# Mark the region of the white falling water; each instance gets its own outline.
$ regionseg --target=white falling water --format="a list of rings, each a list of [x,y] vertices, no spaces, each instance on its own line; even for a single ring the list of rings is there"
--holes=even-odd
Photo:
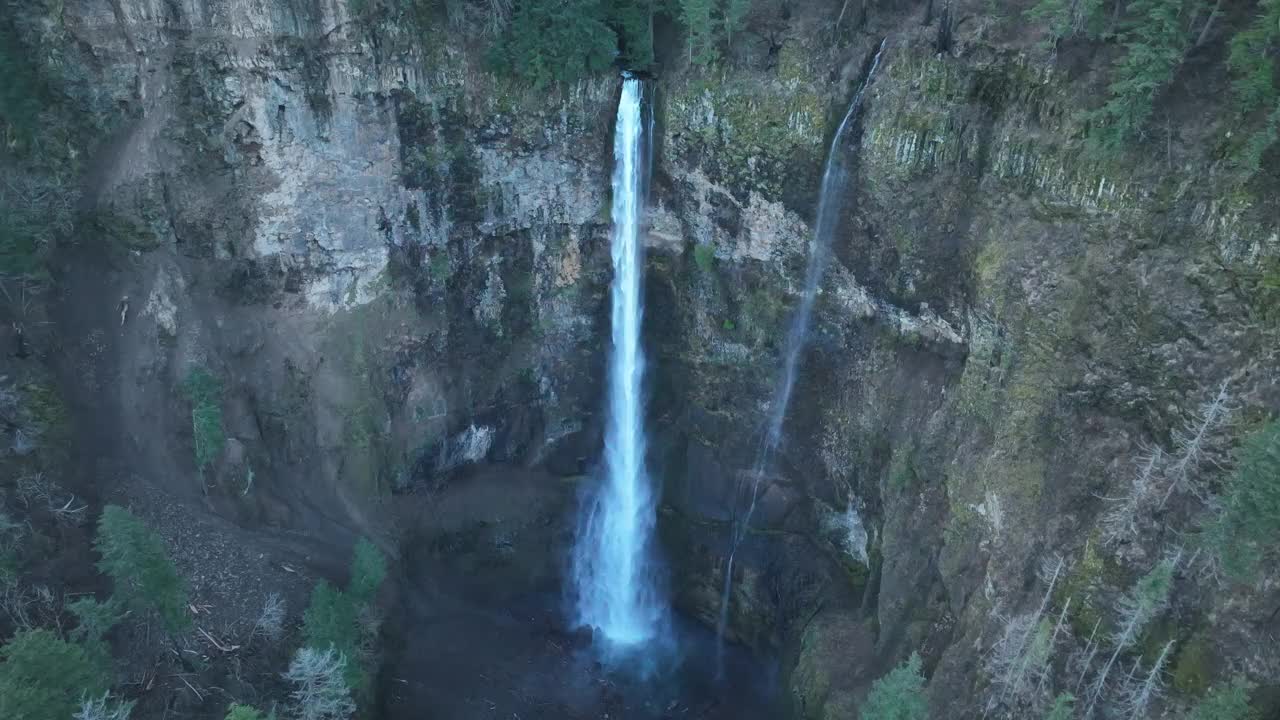
[[[808,336],[817,290],[824,272],[832,235],[838,224],[847,176],[845,156],[841,146],[848,128],[855,121],[862,106],[864,96],[878,68],[885,44],[882,40],[870,68],[858,89],[831,142],[821,184],[810,257],[807,265],[804,289],[798,306],[792,316],[783,353],[783,363],[761,445],[752,469],[752,486],[748,506],[740,521],[733,523],[730,532],[730,547],[725,570],[717,633],[722,642],[728,619],[733,569],[737,549],[748,528],[758,500],[761,479],[767,473],[771,457],[778,448],[787,411],[795,383],[801,354]]]
[[[641,345],[643,253],[638,232],[644,203],[644,182],[647,138],[642,113],[643,85],[639,80],[625,76],[615,127],[611,252],[614,275],[611,292],[612,345],[608,370],[608,402],[605,441],[605,481],[591,503],[581,525],[573,559],[577,624],[593,628],[614,646],[635,646],[655,639],[664,616],[651,561],[651,543],[655,519],[654,497],[645,465],[646,440],[643,423],[642,386],[645,362]]]

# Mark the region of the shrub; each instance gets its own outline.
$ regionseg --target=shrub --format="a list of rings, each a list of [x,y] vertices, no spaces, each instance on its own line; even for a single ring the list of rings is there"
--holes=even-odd
[[[1236,466],[1225,487],[1219,514],[1209,525],[1206,535],[1210,548],[1230,576],[1246,581],[1256,575],[1259,565],[1274,548],[1275,538],[1280,535],[1280,466],[1280,420],[1274,420],[1246,439],[1238,452]]]
[[[1235,677],[1228,686],[1214,687],[1206,697],[1193,707],[1186,720],[1253,720],[1257,715],[1249,708],[1249,695],[1254,685],[1241,677]]]
[[[909,659],[875,682],[861,710],[861,720],[925,720],[929,714],[924,692],[924,679],[921,673],[921,659],[914,652]]]
[[[68,720],[80,706],[80,698],[86,695],[94,696],[106,691],[107,677],[101,666],[95,664],[84,648],[64,641],[51,631],[37,629],[21,632],[0,649],[0,656],[5,660],[0,665],[0,717],[27,720]]]
[[[355,707],[350,688],[345,679],[347,672],[347,660],[332,648],[321,652],[308,646],[297,650],[284,677],[296,687],[291,693],[294,717],[298,720],[344,720],[354,713]]]
[[[185,629],[191,622],[186,610],[187,600],[184,584],[166,551],[163,540],[126,509],[111,504],[104,508],[93,545],[102,557],[97,566],[104,573],[112,578],[116,594],[125,604],[138,610],[157,612],[169,633]]]
[[[202,367],[195,367],[188,374],[183,383],[183,389],[192,406],[192,423],[195,455],[197,468],[202,472],[219,457],[225,444],[225,438],[221,405],[222,388],[219,380]]]

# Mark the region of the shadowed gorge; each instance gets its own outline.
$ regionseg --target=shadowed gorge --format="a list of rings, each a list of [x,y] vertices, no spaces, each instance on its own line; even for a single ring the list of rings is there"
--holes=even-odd
[[[1267,720],[1280,715],[1280,183],[1280,4],[1272,0],[676,0],[668,4],[624,0],[0,0],[0,717],[4,720],[529,720]]]

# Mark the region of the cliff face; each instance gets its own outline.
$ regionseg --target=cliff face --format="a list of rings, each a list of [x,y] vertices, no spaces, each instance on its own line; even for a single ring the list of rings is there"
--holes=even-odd
[[[1148,448],[1166,447],[1225,382],[1239,424],[1221,431],[1224,448],[1280,405],[1275,319],[1253,279],[1275,265],[1280,243],[1267,203],[1225,189],[1207,146],[1223,122],[1207,100],[1223,82],[1210,51],[1191,60],[1165,105],[1168,138],[1130,155],[1093,161],[1079,151],[1077,109],[1097,93],[1106,53],[1067,43],[1054,57],[974,1],[935,18],[929,7],[871,8],[836,32],[826,7],[757,6],[753,21],[772,30],[742,41],[722,72],[696,72],[675,58],[654,78],[659,104],[646,292],[654,462],[665,488],[660,525],[678,607],[714,624],[733,508],[741,508],[791,309],[802,286],[823,153],[880,38],[890,38],[857,130],[856,160],[781,453],[737,562],[730,635],[782,660],[797,717],[849,718],[868,682],[913,650],[922,654],[939,717],[979,716],[991,689],[983,660],[1010,618],[1034,610],[1047,589],[1045,563],[1060,569],[1050,596],[1071,630],[1054,663],[1065,675],[1119,595],[1194,528],[1201,506],[1181,492],[1124,545],[1102,545],[1098,519]],[[68,89],[105,127],[86,171],[87,230],[56,255],[58,368],[88,451],[80,484],[105,500],[133,502],[181,546],[186,523],[210,523],[206,537],[250,537],[332,575],[325,547],[344,548],[356,534],[426,542],[540,584],[550,581],[570,525],[570,479],[591,471],[598,455],[607,328],[609,152],[617,83],[608,77],[541,94],[493,78],[463,42],[355,20],[346,2],[69,0],[28,22],[38,47],[68,69]],[[1222,592],[1192,562],[1180,571],[1173,618],[1143,642],[1202,647],[1196,670],[1218,679],[1240,669],[1265,684],[1280,679],[1280,662],[1257,629],[1277,602],[1274,578]],[[198,472],[183,379],[197,366],[221,379],[226,447]],[[216,605],[251,606],[280,570],[228,583],[199,552],[178,553],[197,597]],[[479,463],[537,467],[543,474],[512,473],[510,493],[531,493],[524,508],[498,490],[468,500],[460,470]],[[955,30],[940,50],[940,24]]]

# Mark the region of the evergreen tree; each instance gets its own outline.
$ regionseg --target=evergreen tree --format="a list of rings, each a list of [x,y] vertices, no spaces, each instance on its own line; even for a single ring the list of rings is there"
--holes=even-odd
[[[734,36],[740,32],[745,26],[747,16],[751,8],[751,0],[725,0],[725,5],[723,11],[723,25],[725,36],[726,46],[731,47]]]
[[[921,659],[914,652],[909,659],[875,682],[861,710],[861,720],[925,720],[928,716],[928,708],[924,693],[924,679],[921,673]]]
[[[102,667],[96,664],[82,646],[66,642],[49,630],[39,629],[21,632],[0,649],[0,698],[0,718],[27,720],[68,720],[79,709],[81,697],[98,695],[106,691],[108,679]]]
[[[1230,43],[1228,65],[1235,77],[1233,84],[1238,105],[1244,113],[1273,105],[1280,91],[1277,87],[1277,65],[1275,56],[1280,47],[1280,0],[1262,0],[1259,4],[1259,14],[1250,26],[1233,37]]]
[[[375,598],[378,590],[385,579],[387,572],[385,556],[369,540],[362,538],[355,544],[349,592],[358,603],[365,604],[371,603]]]
[[[98,564],[99,570],[111,577],[114,583],[116,596],[136,610],[157,612],[168,632],[178,632],[190,625],[190,618],[186,611],[187,599],[184,584],[166,551],[163,540],[126,509],[113,505],[104,508],[94,545],[102,558]]]
[[[653,22],[658,9],[654,0],[612,0],[609,10],[609,24],[616,29],[619,46],[619,60],[625,68],[632,70],[645,70],[654,63],[653,32]]]
[[[718,59],[713,30],[713,22],[714,0],[679,0],[680,19],[686,30],[690,62],[700,65],[710,65]]]
[[[1280,467],[1280,420],[1273,420],[1246,440],[1238,453],[1236,466],[1225,488],[1220,514],[1208,527],[1208,544],[1229,574],[1236,578],[1246,580],[1254,576],[1260,563],[1274,550],[1276,537],[1280,537]]]
[[[1113,79],[1108,88],[1108,100],[1093,116],[1094,126],[1093,135],[1106,149],[1116,150],[1143,131],[1153,111],[1155,100],[1171,81],[1192,41],[1186,18],[1202,0],[1131,0],[1126,7],[1130,16],[1119,34],[1127,52],[1114,66]]]
[[[1101,0],[1039,0],[1033,7],[1026,11],[1025,16],[1032,21],[1045,26],[1050,39],[1055,44],[1060,40],[1080,34],[1095,35],[1099,29],[1102,4]]]
[[[600,0],[521,0],[515,7],[512,19],[503,38],[492,52],[492,58],[500,68],[538,88],[544,88],[554,83],[571,82],[609,67],[616,51],[617,35],[607,25],[605,8]]]
[[[104,639],[105,634],[121,620],[124,615],[117,601],[113,598],[104,603],[99,603],[94,597],[84,597],[68,605],[67,609],[77,618],[78,624],[70,633],[70,638],[83,646],[93,659],[105,667],[110,665],[110,651]]]

